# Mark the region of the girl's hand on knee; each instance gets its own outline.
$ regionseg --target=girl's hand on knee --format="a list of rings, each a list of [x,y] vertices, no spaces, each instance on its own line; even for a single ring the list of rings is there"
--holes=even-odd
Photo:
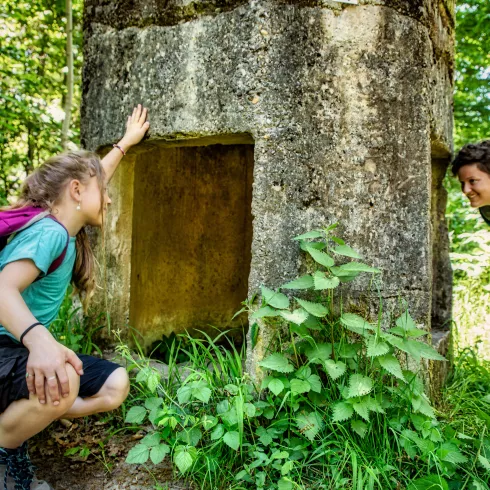
[[[28,347],[30,351],[26,369],[26,375],[27,385],[30,393],[37,395],[40,403],[42,404],[46,403],[47,390],[54,405],[59,405],[60,397],[67,397],[70,391],[69,380],[66,370],[65,363],[70,363],[79,375],[83,375],[83,366],[81,361],[75,353],[56,341],[53,336],[46,331],[50,335],[33,342],[29,342]]]
[[[120,143],[125,149],[137,144],[141,141],[151,124],[147,120],[148,110],[147,108],[143,108],[141,104],[137,104],[139,105],[133,109],[132,115],[128,117],[126,125],[126,132]]]

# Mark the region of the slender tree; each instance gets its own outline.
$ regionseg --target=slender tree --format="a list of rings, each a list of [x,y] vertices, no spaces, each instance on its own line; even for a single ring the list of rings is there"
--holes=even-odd
[[[65,105],[64,107],[65,115],[62,128],[61,140],[63,149],[67,149],[69,140],[68,135],[70,127],[71,116],[73,100],[73,71],[74,67],[73,60],[73,27],[72,4],[71,0],[66,0],[66,58],[67,64],[66,89]]]

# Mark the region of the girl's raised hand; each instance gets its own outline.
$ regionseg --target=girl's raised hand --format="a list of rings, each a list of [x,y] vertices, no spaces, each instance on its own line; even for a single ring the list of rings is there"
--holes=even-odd
[[[149,128],[151,124],[147,121],[148,109],[143,107],[140,103],[138,106],[133,109],[132,115],[128,117],[126,125],[126,132],[120,144],[130,147],[139,143],[142,139]]]

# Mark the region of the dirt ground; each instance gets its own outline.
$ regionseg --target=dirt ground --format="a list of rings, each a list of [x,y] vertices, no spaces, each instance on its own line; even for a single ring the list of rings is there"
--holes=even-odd
[[[128,451],[135,443],[145,435],[144,431],[133,433],[121,432],[114,434],[114,421],[106,421],[102,418],[91,417],[74,422],[70,425],[57,422],[30,441],[30,453],[33,464],[37,467],[36,477],[46,480],[57,490],[175,490],[192,490],[191,485],[177,479],[169,461],[165,461],[158,465],[128,465],[124,461]],[[66,450],[78,448],[76,455],[64,456]]]

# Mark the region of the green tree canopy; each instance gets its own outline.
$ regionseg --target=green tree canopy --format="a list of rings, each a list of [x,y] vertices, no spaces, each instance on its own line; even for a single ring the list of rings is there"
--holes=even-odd
[[[458,3],[457,7],[456,52],[456,79],[454,104],[455,112],[455,144],[457,148],[469,142],[490,138],[490,2],[486,0],[465,0]]]
[[[65,49],[66,39],[65,27],[66,23],[64,1],[42,0],[19,1],[3,0],[0,4],[0,36],[2,40],[0,46],[0,202],[4,202],[8,196],[15,192],[25,175],[47,158],[61,150],[61,128],[64,117],[63,104],[66,92],[65,79],[67,70]],[[75,107],[69,138],[76,146],[79,138],[79,124],[80,76],[82,60],[81,47],[81,26],[82,0],[74,0],[73,5],[74,27],[75,93],[74,101]]]

